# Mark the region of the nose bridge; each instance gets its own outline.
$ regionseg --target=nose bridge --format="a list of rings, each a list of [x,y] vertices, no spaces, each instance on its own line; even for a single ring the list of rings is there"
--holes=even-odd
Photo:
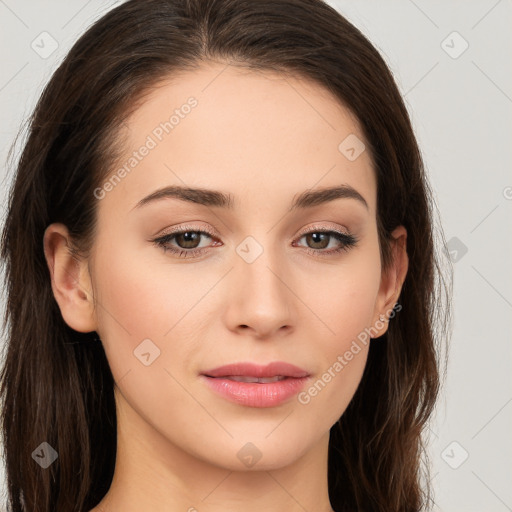
[[[270,332],[290,323],[290,301],[293,297],[286,283],[288,279],[281,246],[274,245],[272,231],[268,233],[262,231],[261,233],[250,235],[243,239],[235,249],[237,254],[235,261],[234,277],[236,285],[230,300],[232,313],[236,311],[235,316],[230,318],[238,325],[245,325],[261,332]]]
[[[236,251],[238,258],[236,264],[238,277],[249,285],[254,292],[263,291],[267,293],[279,291],[284,287],[282,280],[285,277],[278,274],[282,274],[285,267],[281,247],[276,246],[274,242],[272,233],[260,233],[253,235],[249,235],[238,244]]]

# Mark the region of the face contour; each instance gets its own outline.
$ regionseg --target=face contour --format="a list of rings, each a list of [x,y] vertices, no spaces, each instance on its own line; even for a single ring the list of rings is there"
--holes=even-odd
[[[376,222],[376,180],[368,150],[354,158],[345,141],[365,140],[357,120],[326,90],[310,81],[216,64],[205,64],[196,70],[183,73],[155,88],[129,120],[124,134],[126,150],[113,173],[127,164],[113,181],[97,190],[98,228],[87,272],[79,274],[84,289],[93,291],[96,308],[89,293],[79,308],[73,299],[59,301],[64,319],[78,330],[96,330],[102,341],[115,380],[119,423],[166,464],[175,453],[236,472],[287,467],[321,447],[325,452],[329,430],[344,412],[359,384],[366,362],[370,339],[363,343],[365,328],[379,326],[377,337],[385,331],[378,319],[393,307],[402,275],[382,273]],[[201,373],[229,363],[248,362],[263,365],[277,361],[291,363],[310,374],[299,392],[272,406],[254,406],[229,400],[209,387]],[[220,191],[231,198],[229,206],[188,201],[170,196],[141,201],[160,189],[174,186]],[[343,186],[355,190],[332,200],[289,208],[305,192]],[[260,457],[253,469],[240,454]]]

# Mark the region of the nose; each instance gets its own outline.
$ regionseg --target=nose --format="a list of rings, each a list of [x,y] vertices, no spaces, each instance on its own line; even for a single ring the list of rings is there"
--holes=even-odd
[[[254,337],[260,339],[267,339],[291,332],[296,321],[294,303],[294,295],[292,289],[291,274],[287,269],[283,258],[266,250],[261,253],[252,263],[242,257],[235,259],[235,267],[230,274],[230,280],[233,286],[229,291],[228,304],[225,315],[225,320],[230,330],[242,333],[249,333]]]

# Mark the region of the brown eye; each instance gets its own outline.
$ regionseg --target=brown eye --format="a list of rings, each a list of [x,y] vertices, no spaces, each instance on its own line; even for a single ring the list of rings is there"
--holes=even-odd
[[[164,252],[170,252],[182,257],[190,257],[198,255],[204,251],[207,247],[199,247],[200,244],[203,238],[213,239],[213,233],[204,230],[194,229],[184,229],[180,230],[176,230],[171,233],[162,236],[152,241],[156,244],[156,245],[164,249]]]
[[[341,233],[336,231],[318,230],[311,231],[302,235],[299,239],[305,239],[308,246],[304,249],[311,254],[329,255],[336,254],[342,251],[347,251],[352,247],[356,245],[358,241],[356,237],[347,233]],[[330,250],[325,250],[333,238],[341,245]]]
[[[173,237],[178,245],[182,248],[193,249],[197,248],[198,244],[200,241],[202,235],[198,232],[191,231],[187,231],[178,234]]]
[[[327,233],[323,232],[316,232],[305,235],[306,240],[310,243],[314,243],[314,249],[325,249],[329,244],[330,239],[332,236]]]

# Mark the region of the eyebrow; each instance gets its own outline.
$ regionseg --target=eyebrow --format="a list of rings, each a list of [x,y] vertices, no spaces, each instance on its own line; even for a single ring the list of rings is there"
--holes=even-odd
[[[139,208],[147,204],[164,199],[171,198],[206,206],[230,209],[234,209],[234,199],[232,195],[218,191],[209,189],[186,187],[174,185],[159,189],[140,200],[133,209]],[[367,202],[359,192],[349,185],[340,185],[334,187],[312,190],[306,190],[293,200],[289,210],[306,209],[333,201],[339,199],[355,199],[365,206],[368,211],[369,208]]]

